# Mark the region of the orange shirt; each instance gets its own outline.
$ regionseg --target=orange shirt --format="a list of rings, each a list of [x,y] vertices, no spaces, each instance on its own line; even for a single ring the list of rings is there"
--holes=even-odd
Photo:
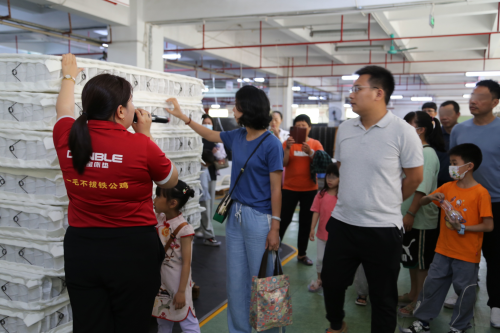
[[[451,203],[455,210],[459,212],[465,220],[465,225],[470,226],[482,223],[482,218],[493,217],[492,213],[491,198],[487,190],[479,184],[467,189],[464,189],[457,186],[457,181],[453,181],[445,184],[432,193],[444,193],[445,199]],[[473,263],[479,263],[481,258],[481,251],[483,239],[483,233],[465,231],[465,235],[459,235],[457,231],[446,226],[447,215],[442,212],[440,223],[440,234],[435,252],[451,258],[457,259]],[[439,206],[439,202],[434,201],[435,204]]]
[[[312,191],[318,189],[317,180],[314,184],[310,174],[310,164],[312,160],[307,154],[302,151],[302,144],[293,144],[290,149],[288,165],[286,167],[283,189],[295,191]],[[324,150],[323,147],[319,141],[310,138],[306,143],[315,151]],[[283,144],[283,149],[286,150],[286,140]]]

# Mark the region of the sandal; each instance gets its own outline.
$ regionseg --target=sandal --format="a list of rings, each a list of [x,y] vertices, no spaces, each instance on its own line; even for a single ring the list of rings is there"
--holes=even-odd
[[[318,282],[318,280],[313,280],[308,286],[308,291],[313,293],[317,293],[321,291],[322,291],[322,286],[321,282]]]
[[[415,316],[414,315],[414,311],[416,307],[416,303],[417,303],[416,301],[410,303],[404,307],[402,307],[399,309],[398,310],[398,315],[401,317],[406,317],[406,318]]]
[[[313,261],[311,259],[306,256],[305,256],[301,258],[297,257],[298,261],[308,266],[312,266],[313,265]]]
[[[403,294],[405,295],[399,296],[398,297],[398,305],[400,306],[404,306],[408,305],[408,304],[413,302],[413,300],[409,299],[409,294],[407,293]]]
[[[330,327],[324,331],[326,332],[324,333],[346,333],[348,332],[348,328],[346,322],[343,322],[340,330],[335,330],[335,331]]]
[[[355,302],[356,305],[365,306],[367,305],[367,296],[363,296],[359,295],[358,296]]]

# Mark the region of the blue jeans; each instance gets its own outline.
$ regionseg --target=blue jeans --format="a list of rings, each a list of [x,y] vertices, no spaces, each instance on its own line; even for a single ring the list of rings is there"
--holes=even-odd
[[[270,227],[271,219],[271,215],[261,213],[249,207],[235,201],[230,209],[226,225],[227,275],[228,313],[228,327],[230,333],[252,333],[252,328],[249,319],[252,277],[258,275],[265,250],[265,246]],[[271,276],[273,271],[273,262],[271,253],[268,259],[267,276]],[[274,328],[263,332],[277,333],[280,328]]]

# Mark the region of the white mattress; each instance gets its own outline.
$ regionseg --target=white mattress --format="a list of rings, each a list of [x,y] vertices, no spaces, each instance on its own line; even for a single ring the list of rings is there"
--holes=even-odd
[[[189,98],[194,101],[200,101],[202,97],[203,81],[195,78],[169,73],[162,73],[137,67],[82,58],[77,58],[78,67],[85,69],[76,78],[75,92],[80,93],[87,82],[96,75],[107,73],[123,77],[131,83],[136,97],[142,96],[147,97],[155,94],[173,97]],[[61,69],[61,57],[42,55],[0,54],[0,91],[22,91],[59,93],[62,76]]]
[[[52,131],[53,127],[56,122],[56,108],[57,94],[17,92],[0,91],[0,128],[15,130],[46,131]],[[194,133],[190,128],[177,118],[170,116],[165,107],[172,108],[173,106],[160,96],[154,95],[147,98],[141,98],[134,95],[133,100],[134,105],[138,108],[142,108],[153,114],[164,117],[168,117],[171,121],[167,124],[162,124],[154,123],[152,126],[152,132],[170,131],[174,129],[189,130]],[[179,98],[179,103],[183,112],[195,122],[201,123],[204,112],[202,106],[199,102],[194,102],[188,99]],[[82,109],[81,95],[75,94],[75,117],[79,116]]]

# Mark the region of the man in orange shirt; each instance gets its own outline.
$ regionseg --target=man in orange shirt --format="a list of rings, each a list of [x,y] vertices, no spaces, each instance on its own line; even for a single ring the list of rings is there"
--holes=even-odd
[[[282,240],[287,228],[291,222],[296,206],[300,202],[298,242],[298,260],[304,264],[309,266],[313,265],[312,260],[306,256],[312,217],[311,207],[318,189],[317,179],[312,179],[310,172],[310,164],[314,157],[315,151],[324,150],[320,142],[308,137],[310,131],[312,126],[309,116],[301,114],[294,119],[294,127],[306,129],[305,143],[296,143],[295,139],[291,136],[283,143],[284,155],[283,163],[286,168],[284,183],[282,191],[282,203],[280,233],[280,237]]]
[[[418,320],[409,327],[400,332],[409,333],[430,332],[429,321],[438,316],[451,284],[459,296],[453,313],[450,324],[450,333],[461,333],[470,327],[476,295],[477,278],[484,232],[491,232],[494,226],[491,202],[491,198],[487,190],[474,179],[473,172],[480,166],[482,159],[482,152],[476,145],[467,143],[456,146],[449,151],[451,165],[449,169],[450,176],[457,181],[446,183],[428,196],[423,197],[420,201],[420,205],[426,205],[432,202],[437,205],[446,200],[452,205],[454,215],[461,214],[461,221],[450,218],[443,210],[440,223],[440,234],[436,248],[436,253],[417,303],[414,315]]]

